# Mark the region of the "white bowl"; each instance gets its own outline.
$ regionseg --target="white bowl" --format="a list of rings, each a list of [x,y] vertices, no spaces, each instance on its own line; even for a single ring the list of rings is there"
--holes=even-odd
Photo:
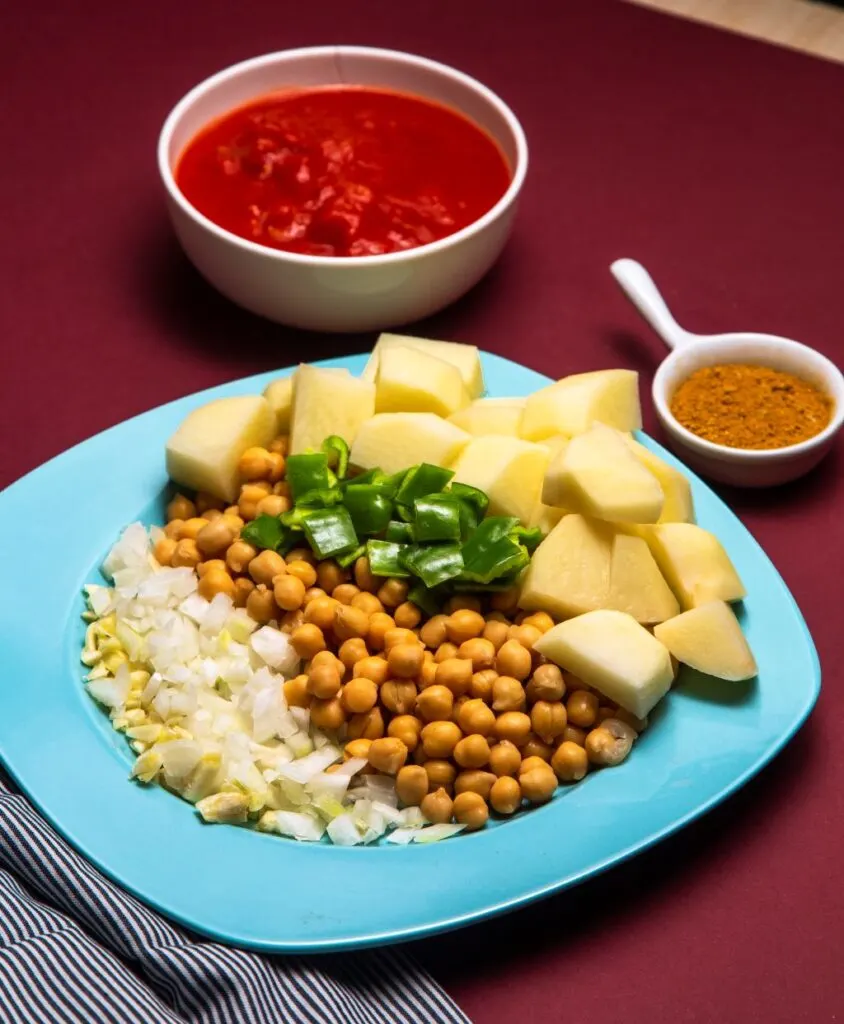
[[[228,298],[253,312],[287,325],[318,330],[348,332],[375,330],[407,323],[432,314],[460,297],[480,279],[497,259],[507,239],[529,161],[524,132],[512,111],[489,89],[465,74],[434,61],[396,51],[350,46],[325,46],[282,51],[251,59],[223,70],[198,85],[176,104],[163,125],[158,144],[158,163],[174,228],[185,252],[203,276]],[[351,258],[332,258],[295,254],[260,246],[220,228],[191,205],[176,185],[173,168],[188,141],[211,120],[254,98],[288,86],[312,86],[325,84],[361,84],[385,87],[419,95],[454,107],[486,129],[500,145],[512,168],[512,183],[497,204],[474,223],[442,240],[399,253]]]
[[[715,336],[680,345],[661,364],[654,378],[652,393],[657,415],[679,457],[697,472],[717,481],[743,487],[765,487],[784,483],[803,475],[815,466],[831,448],[835,435],[844,423],[844,377],[832,362],[814,349],[794,341],[770,335],[753,333],[738,333],[719,337]],[[670,403],[676,389],[690,374],[703,367],[726,363],[744,363],[764,366],[794,374],[814,385],[832,399],[833,409],[829,425],[817,435],[797,444],[782,448],[759,450],[733,448],[707,441],[683,427],[670,411]]]

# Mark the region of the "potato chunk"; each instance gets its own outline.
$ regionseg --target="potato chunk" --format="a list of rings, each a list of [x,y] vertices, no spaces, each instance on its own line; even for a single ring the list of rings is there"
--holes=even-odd
[[[550,455],[546,448],[517,438],[490,435],[471,439],[455,464],[455,480],[481,489],[490,497],[489,514],[495,515],[516,516],[527,526],[536,507]]]
[[[363,469],[380,468],[387,473],[393,473],[423,462],[450,467],[471,438],[469,434],[432,413],[377,413],[363,423],[351,448],[351,463]]]
[[[351,446],[361,425],[374,414],[375,388],[373,383],[354,377],[347,371],[301,364],[293,377],[293,405],[290,434],[290,453],[300,453],[310,448],[319,450],[326,437],[337,434]]]
[[[426,352],[399,345],[386,347],[380,354],[376,377],[375,412],[431,412],[446,417],[467,405],[470,400],[459,371],[454,365]]]
[[[479,398],[485,388],[479,350],[476,346],[460,343],[427,339],[388,333],[382,333],[378,339],[362,375],[363,379],[375,382],[380,354],[387,348],[396,345],[413,348],[451,363],[459,370],[470,398]]]
[[[292,410],[293,398],[293,375],[272,380],[266,387],[263,394],[275,412],[277,425],[277,433],[282,434],[289,433]]]
[[[589,429],[597,421],[624,431],[639,430],[642,425],[637,372],[628,370],[614,369],[571,375],[535,392],[527,400],[520,435],[534,441],[559,433],[573,436]]]
[[[715,600],[730,602],[743,598],[746,594],[745,588],[722,544],[714,535],[694,524],[684,523],[663,523],[643,530],[661,570],[684,611]]]
[[[758,671],[754,657],[732,609],[724,601],[712,601],[687,611],[655,627],[654,634],[679,661],[701,672],[730,681],[740,681],[754,677]]]
[[[475,436],[498,435],[518,437],[526,399],[522,398],[484,398],[473,402],[465,408],[458,411],[449,417],[450,421]]]

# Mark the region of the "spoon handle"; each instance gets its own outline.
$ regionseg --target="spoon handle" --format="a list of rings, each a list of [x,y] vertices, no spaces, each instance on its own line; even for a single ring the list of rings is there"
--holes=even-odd
[[[634,260],[625,258],[613,262],[610,267],[611,272],[624,292],[655,331],[671,349],[679,348],[699,339],[697,335],[691,333],[682,328],[674,318],[650,275],[644,267]]]

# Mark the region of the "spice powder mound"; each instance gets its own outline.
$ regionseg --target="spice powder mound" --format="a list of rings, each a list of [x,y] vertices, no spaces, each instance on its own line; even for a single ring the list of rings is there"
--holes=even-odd
[[[708,441],[730,447],[748,449],[774,449],[796,444],[817,435],[828,425],[832,412],[830,399],[807,381],[789,373],[762,366],[739,364],[725,364],[701,368],[689,376],[676,390],[670,404],[671,412],[685,428]]]

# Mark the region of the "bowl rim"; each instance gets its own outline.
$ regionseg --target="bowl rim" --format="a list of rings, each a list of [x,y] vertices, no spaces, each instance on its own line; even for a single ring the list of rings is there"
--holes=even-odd
[[[704,340],[673,350],[659,365],[652,383],[652,399],[657,413],[665,428],[670,432],[686,447],[702,457],[710,457],[722,462],[745,463],[767,463],[808,455],[831,440],[844,423],[844,375],[830,359],[817,350],[800,342],[777,336],[751,332],[741,332],[745,339],[750,338],[768,344],[775,343],[805,358],[816,362],[826,382],[826,394],[834,406],[828,425],[815,435],[795,444],[769,449],[753,449],[733,447],[712,442],[694,433],[680,423],[671,411],[667,398],[667,387],[665,379],[669,370],[689,348],[714,344],[724,349],[737,341],[738,335]]]
[[[187,216],[218,238],[254,255],[315,268],[346,266],[392,266],[448,249],[483,231],[516,202],[528,170],[528,147],[525,132],[513,111],[495,92],[473,77],[448,65],[421,56],[387,48],[350,45],[323,45],[285,49],[246,59],[217,71],[194,86],[176,103],[167,116],[159,134],[156,151],[159,174],[169,196]],[[170,143],[176,128],[187,111],[201,98],[220,84],[257,68],[307,56],[334,57],[347,55],[379,58],[398,63],[414,65],[454,81],[477,94],[503,117],[515,141],[516,158],[509,187],[496,203],[479,218],[454,233],[436,241],[398,252],[350,257],[308,255],[272,248],[243,238],[218,225],[190,203],[176,183],[169,156]]]

